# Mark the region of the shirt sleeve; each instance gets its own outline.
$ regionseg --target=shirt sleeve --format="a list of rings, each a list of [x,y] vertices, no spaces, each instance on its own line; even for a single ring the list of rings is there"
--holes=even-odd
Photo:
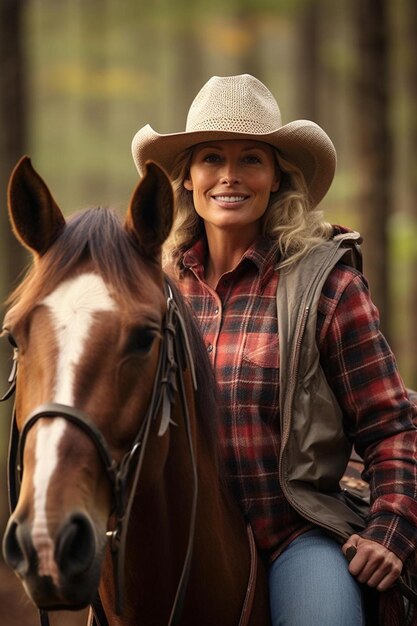
[[[404,561],[417,546],[417,428],[417,406],[410,401],[400,376],[394,356],[380,329],[379,314],[371,299],[366,281],[362,274],[339,265],[326,282],[319,305],[318,336],[322,365],[329,383],[343,411],[346,432],[364,461],[364,478],[370,483],[371,507],[366,529],[361,533],[364,537],[376,541],[391,550]]]

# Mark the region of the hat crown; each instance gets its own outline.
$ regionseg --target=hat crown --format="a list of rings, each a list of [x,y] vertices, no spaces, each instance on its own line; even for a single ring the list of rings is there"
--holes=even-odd
[[[254,77],[248,74],[238,76],[220,77],[214,76],[205,84],[195,98],[191,106],[187,117],[186,132],[205,131],[223,131],[254,134],[267,134],[275,131],[282,126],[281,114],[276,100],[264,84]]]

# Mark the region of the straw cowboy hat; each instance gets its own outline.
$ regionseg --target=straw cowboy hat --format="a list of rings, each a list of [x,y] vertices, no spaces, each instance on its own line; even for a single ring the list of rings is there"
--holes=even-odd
[[[189,110],[185,131],[171,134],[160,134],[153,130],[150,125],[146,125],[137,132],[132,141],[132,152],[135,163],[140,175],[144,172],[146,160],[151,160],[160,164],[170,175],[177,157],[185,150],[199,143],[215,140],[249,139],[265,142],[276,148],[288,160],[297,166],[303,172],[309,192],[311,207],[316,206],[328,191],[334,175],[336,164],[336,154],[334,146],[327,134],[314,122],[306,120],[298,120],[282,125],[280,110],[274,97],[262,82],[248,74],[224,77],[214,76],[205,84],[195,98]]]

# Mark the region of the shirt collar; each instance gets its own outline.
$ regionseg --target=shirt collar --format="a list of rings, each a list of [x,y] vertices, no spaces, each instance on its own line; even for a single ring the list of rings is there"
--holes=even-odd
[[[276,265],[277,259],[277,253],[276,248],[271,240],[264,237],[260,237],[246,250],[235,269],[235,270],[241,267],[243,263],[248,261],[254,264],[257,268],[263,285],[268,280]],[[204,236],[184,253],[182,264],[184,268],[192,268],[196,271],[202,271],[207,253],[207,242]]]

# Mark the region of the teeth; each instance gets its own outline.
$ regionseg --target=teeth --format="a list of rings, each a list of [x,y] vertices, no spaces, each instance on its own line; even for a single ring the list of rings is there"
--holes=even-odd
[[[224,202],[228,202],[232,203],[235,202],[239,202],[245,200],[245,197],[243,196],[215,196],[216,200],[218,200]]]

